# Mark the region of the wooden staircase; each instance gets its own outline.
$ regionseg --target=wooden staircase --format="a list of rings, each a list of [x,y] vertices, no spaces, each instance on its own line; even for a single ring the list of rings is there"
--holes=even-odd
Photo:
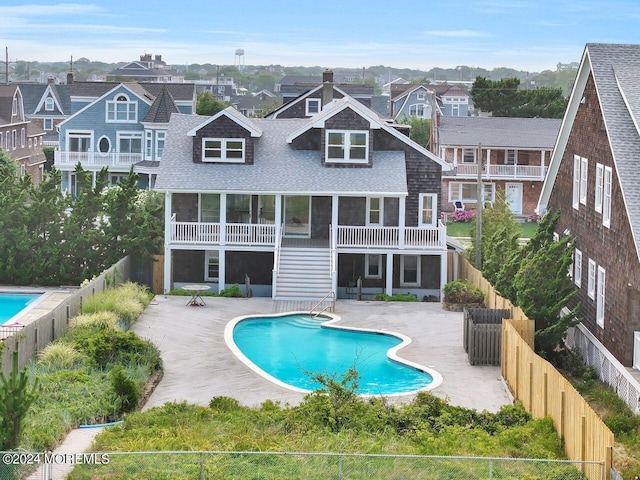
[[[278,270],[275,281],[275,293],[274,298],[278,300],[321,300],[332,288],[332,281],[330,273],[331,263],[329,248],[303,248],[281,247]]]

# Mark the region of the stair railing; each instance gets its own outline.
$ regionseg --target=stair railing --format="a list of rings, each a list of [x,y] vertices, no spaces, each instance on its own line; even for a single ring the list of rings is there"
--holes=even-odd
[[[274,262],[272,272],[272,296],[274,299],[276,295],[277,281],[277,276],[279,272],[280,254],[281,247],[284,229],[284,224],[282,224],[278,227],[280,228],[276,227],[275,243],[274,250]]]
[[[310,309],[309,313],[312,317],[316,317],[320,315],[324,312],[328,310],[335,313],[336,296],[334,291],[330,291]],[[331,298],[331,302],[327,305],[323,307],[324,302],[325,302]],[[316,311],[316,309],[322,307],[321,310]]]

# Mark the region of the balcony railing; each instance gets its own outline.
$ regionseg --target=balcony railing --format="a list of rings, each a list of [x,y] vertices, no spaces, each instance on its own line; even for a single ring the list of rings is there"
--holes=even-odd
[[[355,248],[422,249],[439,249],[446,248],[446,227],[440,222],[437,227],[404,227],[404,237],[400,236],[400,227],[341,226],[337,227],[335,248]],[[175,244],[202,245],[218,245],[271,246],[276,247],[276,229],[274,224],[227,224],[223,229],[219,223],[185,222],[171,221],[171,243]]]
[[[531,165],[508,165],[490,164],[482,166],[482,178],[516,179],[537,180],[544,180],[547,170],[547,166]],[[478,164],[457,164],[451,172],[443,172],[443,176],[451,176],[476,178],[478,173]]]
[[[55,151],[54,156],[54,163],[56,166],[65,165],[76,165],[79,161],[83,166],[114,167],[120,166],[123,167],[128,167],[144,160],[142,153],[125,153],[111,152],[107,153],[95,152],[82,152],[60,151]]]

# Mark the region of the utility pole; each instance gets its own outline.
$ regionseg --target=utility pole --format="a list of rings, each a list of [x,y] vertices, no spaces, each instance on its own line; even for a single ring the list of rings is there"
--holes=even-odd
[[[475,265],[478,270],[481,270],[482,264],[481,237],[482,229],[482,214],[484,202],[483,200],[482,171],[483,162],[482,147],[481,142],[478,146],[477,177],[477,192],[476,215],[476,226],[475,259]]]

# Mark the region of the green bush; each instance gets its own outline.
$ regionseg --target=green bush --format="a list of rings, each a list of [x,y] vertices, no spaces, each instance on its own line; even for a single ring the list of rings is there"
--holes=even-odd
[[[477,287],[464,280],[455,280],[444,285],[444,303],[467,305],[476,304],[482,304],[484,301],[484,292]]]
[[[130,412],[136,409],[139,403],[140,395],[140,390],[137,385],[127,374],[126,370],[121,365],[117,365],[110,371],[109,375],[111,379],[113,388],[121,401],[121,412]]]
[[[150,302],[151,298],[146,288],[131,282],[128,282],[114,289],[108,289],[85,300],[82,305],[82,313],[85,314],[106,311],[115,312],[122,323],[123,329],[127,329],[139,316]]]
[[[238,284],[234,284],[234,285],[226,289],[223,289],[219,294],[220,297],[243,297],[243,294]]]
[[[374,299],[378,301],[386,301],[409,302],[417,302],[420,300],[414,295],[409,293],[407,294],[396,294],[392,295],[382,294],[375,294]]]
[[[237,409],[241,406],[238,400],[234,398],[226,396],[217,396],[213,397],[209,403],[209,408],[219,411],[224,412],[232,411]]]

